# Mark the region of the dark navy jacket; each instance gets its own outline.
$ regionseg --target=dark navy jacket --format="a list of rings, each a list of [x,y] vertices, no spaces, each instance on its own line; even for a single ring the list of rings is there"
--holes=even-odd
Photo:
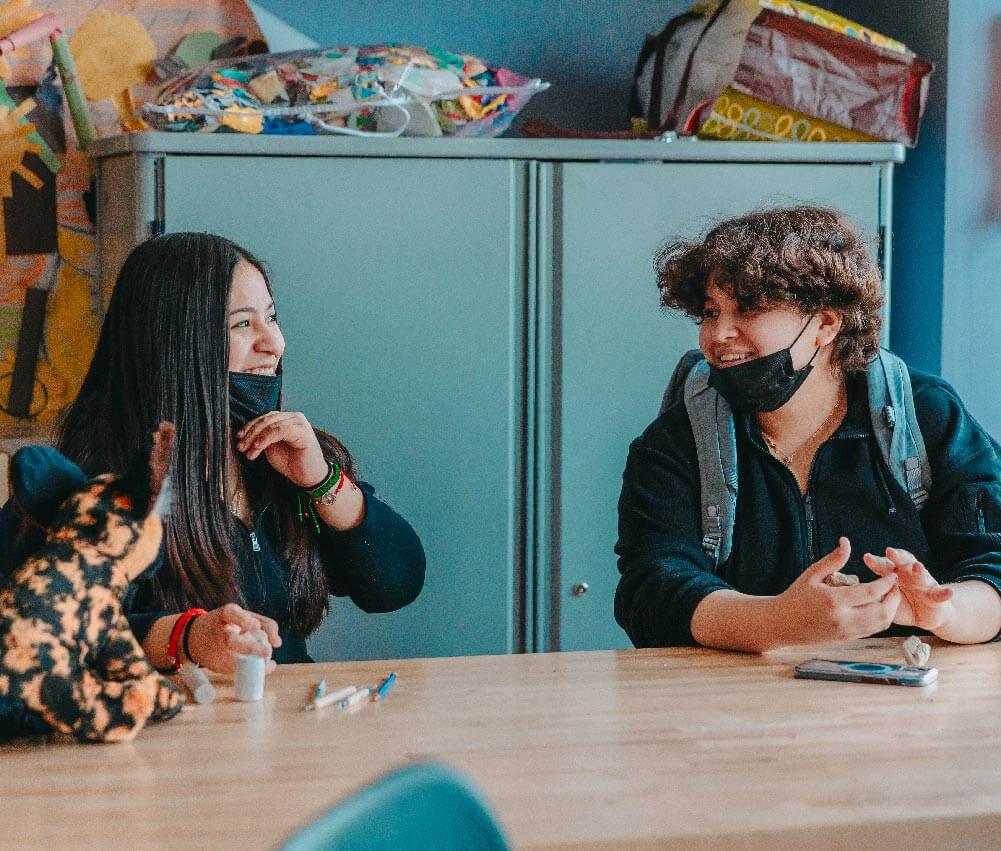
[[[358,482],[365,495],[366,511],[364,520],[356,528],[341,533],[321,523],[319,547],[331,595],[348,596],[365,612],[386,612],[396,610],[415,600],[422,588],[425,570],[425,555],[418,536],[404,518],[375,496],[371,484]],[[246,609],[269,616],[278,623],[283,644],[273,652],[278,663],[311,661],[304,641],[289,632],[287,569],[278,546],[275,513],[266,501],[258,499],[254,513],[254,537],[259,548],[255,551],[249,529],[233,517],[234,548],[240,563],[239,583]],[[4,579],[42,541],[38,529],[30,530],[39,540],[21,546],[16,554],[13,548],[24,510],[11,498],[0,511],[0,580]],[[134,583],[125,602],[130,626],[141,644],[155,620],[172,613],[157,609],[150,601],[150,579],[156,571],[155,565]],[[61,456],[52,470],[34,469],[22,472],[35,492],[59,476],[72,485],[64,467],[72,464]],[[52,458],[39,452],[38,463],[51,464]]]
[[[636,646],[692,645],[691,618],[700,600],[716,590],[731,588],[750,595],[779,595],[811,564],[835,548],[842,534],[852,542],[851,560],[843,570],[869,582],[877,577],[861,562],[864,552],[882,555],[888,545],[909,550],[943,583],[977,578],[1001,591],[1001,463],[996,444],[964,407],[952,387],[939,378],[911,370],[915,409],[930,461],[933,483],[929,500],[919,512],[886,467],[872,433],[864,375],[848,381],[848,409],[842,426],[818,449],[804,496],[791,472],[768,452],[754,417],[736,416],[739,486],[732,556],[717,570],[701,548],[700,481],[693,433],[683,401],[663,412],[630,447],[619,504],[618,564],[621,575],[615,598],[615,617]],[[894,626],[886,634],[904,634],[916,631]]]

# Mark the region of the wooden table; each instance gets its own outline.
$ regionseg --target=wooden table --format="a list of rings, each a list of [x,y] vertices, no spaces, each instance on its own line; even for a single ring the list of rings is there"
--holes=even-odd
[[[597,652],[284,666],[269,678],[264,702],[241,705],[223,685],[214,704],[187,710],[170,722],[150,726],[131,744],[100,746],[61,744],[0,747],[4,781],[0,801],[0,845],[15,847],[222,848],[254,849],[275,847],[300,824],[390,768],[421,758],[442,759],[468,774],[490,802],[515,848],[761,848],[998,848],[1001,838],[1001,646],[933,646],[932,663],[940,669],[939,684],[924,689],[793,680],[791,665],[813,655],[898,662],[899,641],[872,640],[824,648],[792,649],[760,656],[700,650]],[[305,696],[321,674],[331,687],[376,682],[393,668],[400,677],[386,701],[353,712],[301,710]]]

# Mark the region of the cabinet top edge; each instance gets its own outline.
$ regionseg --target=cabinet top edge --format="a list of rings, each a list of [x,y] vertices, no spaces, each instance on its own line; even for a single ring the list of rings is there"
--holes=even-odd
[[[387,157],[607,161],[781,162],[854,163],[902,163],[906,154],[902,144],[885,142],[865,143],[732,142],[685,139],[672,141],[634,140],[505,138],[479,139],[438,138],[350,139],[325,136],[269,136],[156,132],[141,132],[98,139],[88,147],[87,153],[94,158],[136,153],[223,155]]]

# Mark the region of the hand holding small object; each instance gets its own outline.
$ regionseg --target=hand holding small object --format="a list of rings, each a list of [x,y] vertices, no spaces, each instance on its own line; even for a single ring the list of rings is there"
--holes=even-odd
[[[839,573],[849,560],[851,549],[848,539],[842,536],[837,547],[809,567],[781,594],[774,598],[771,615],[764,627],[783,644],[797,644],[868,637],[887,628],[893,620],[900,600],[896,577],[891,575],[868,583],[860,583],[844,587],[832,587],[827,578]]]
[[[281,645],[277,623],[270,618],[248,611],[237,605],[230,603],[199,616],[192,624],[189,639],[192,661],[197,662],[200,666],[221,674],[232,675],[235,670],[237,655],[249,655],[262,657],[265,661],[265,669],[268,673],[275,669],[275,662],[271,658],[272,649]],[[250,635],[256,631],[264,632],[266,640],[262,642]]]

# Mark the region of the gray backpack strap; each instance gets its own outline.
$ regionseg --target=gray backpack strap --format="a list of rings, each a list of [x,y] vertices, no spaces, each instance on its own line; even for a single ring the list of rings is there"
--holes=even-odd
[[[684,389],[684,399],[697,448],[701,490],[702,529],[703,533],[702,548],[714,560],[716,568],[726,562],[731,553],[737,496],[737,456],[734,420],[729,404],[708,384],[709,372],[708,364],[703,360],[690,367]]]
[[[871,419],[875,436],[884,460],[895,479],[908,494],[919,510],[927,500],[932,485],[930,464],[915,412],[910,376],[905,362],[887,350],[881,349],[867,370]]]
[[[704,355],[700,349],[696,348],[688,351],[681,357],[672,374],[664,393],[659,411],[662,415],[667,409],[684,397],[685,384],[694,365],[699,362],[705,360]]]

